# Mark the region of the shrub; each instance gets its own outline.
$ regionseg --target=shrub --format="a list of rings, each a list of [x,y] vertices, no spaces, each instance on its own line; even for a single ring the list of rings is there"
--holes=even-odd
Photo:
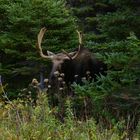
[[[96,125],[96,123],[93,119],[89,119],[86,121],[80,121],[73,118],[73,113],[71,109],[70,101],[71,100],[67,99],[66,109],[67,111],[66,116],[63,123],[58,120],[55,115],[57,111],[57,109],[56,108],[50,109],[46,93],[38,94],[38,98],[36,106],[32,106],[32,105],[22,100],[9,101],[6,105],[0,107],[0,131],[1,129],[0,135],[0,139],[34,139],[38,139],[42,140],[51,139],[57,140],[62,139],[60,140],[66,139],[79,140],[91,139],[98,140],[102,139],[109,140],[115,139],[113,140],[119,140],[124,134],[125,136],[125,132],[121,135],[119,134],[118,127],[117,125],[112,128],[113,129],[108,130],[103,128],[100,124]],[[1,101],[1,105],[3,104]]]
[[[108,66],[107,77],[102,76],[98,78],[98,81],[93,81],[92,83],[86,82],[84,86],[74,85],[76,94],[76,106],[80,107],[80,110],[78,107],[78,113],[88,114],[88,116],[94,116],[97,120],[102,122],[106,126],[110,127],[116,123],[124,118],[126,127],[124,129],[131,133],[133,129],[135,129],[139,120],[139,104],[140,98],[139,94],[140,88],[140,61],[139,63],[140,55],[140,41],[133,33],[125,41],[121,41],[102,44],[97,44],[93,48],[94,50],[98,49],[100,51],[104,50],[104,55],[97,53],[97,56],[105,61]],[[83,108],[86,109],[87,110],[83,110]]]

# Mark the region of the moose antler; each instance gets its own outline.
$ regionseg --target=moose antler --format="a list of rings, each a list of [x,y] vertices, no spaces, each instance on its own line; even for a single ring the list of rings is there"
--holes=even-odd
[[[80,46],[82,43],[82,32],[77,30],[75,31],[78,33],[79,41]]]
[[[70,59],[72,59],[71,54],[67,52],[63,49],[62,48],[62,52]],[[76,52],[71,52],[74,53]]]
[[[71,58],[74,59],[78,56],[81,49],[82,41],[82,33],[80,31],[76,30],[78,34],[79,40],[79,45],[77,53]]]
[[[44,27],[42,28],[41,29],[37,37],[37,41],[36,48],[38,49],[39,53],[42,58],[51,59],[52,60],[54,58],[55,54],[53,55],[54,54],[48,55],[50,54],[46,55],[44,54],[42,49],[41,46],[42,40],[45,33],[47,29]],[[78,35],[79,39],[79,47],[77,52],[74,52],[68,53],[64,50],[61,51],[66,55],[64,58],[65,59],[71,59],[71,60],[76,58],[78,55],[81,49],[82,41],[82,33],[77,30]]]
[[[79,40],[79,44],[78,51],[76,53],[74,52],[70,53],[68,53],[64,50],[62,50],[64,54],[66,54],[69,58],[73,60],[74,59],[77,57],[81,49],[82,41],[82,33],[80,31],[76,30],[78,34]],[[76,54],[73,56],[71,58],[71,55],[75,54],[74,53]]]
[[[53,55],[50,56],[44,55],[41,47],[42,40],[45,33],[47,29],[44,27],[42,28],[41,29],[38,35],[37,40],[36,48],[38,49],[39,53],[42,58],[52,59],[53,57]]]

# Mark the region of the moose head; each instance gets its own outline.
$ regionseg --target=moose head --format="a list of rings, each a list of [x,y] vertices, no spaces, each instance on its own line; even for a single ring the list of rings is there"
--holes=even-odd
[[[82,40],[82,34],[78,31],[77,31],[79,39],[79,46],[77,50],[69,53],[64,50],[60,53],[55,54],[55,53],[48,51],[47,50],[47,55],[44,54],[41,47],[41,43],[44,35],[46,31],[46,29],[45,27],[41,29],[37,37],[37,41],[36,48],[38,49],[39,53],[42,58],[51,60],[52,64],[52,69],[50,75],[50,81],[55,81],[57,73],[58,74],[62,74],[64,78],[64,81],[68,84],[74,82],[76,77],[76,82],[79,83],[81,82],[82,77],[86,77],[86,75],[90,74],[90,78],[92,79],[96,79],[96,76],[100,74],[105,74],[106,69],[106,65],[101,61],[96,58],[89,50],[89,49],[83,47]]]

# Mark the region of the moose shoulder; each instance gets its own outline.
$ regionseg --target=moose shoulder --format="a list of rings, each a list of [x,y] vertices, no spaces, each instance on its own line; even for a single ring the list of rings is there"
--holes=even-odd
[[[55,82],[56,78],[56,73],[63,73],[64,79],[64,80],[66,83],[67,84],[74,82],[81,83],[82,76],[83,77],[87,78],[87,75],[90,75],[90,78],[96,80],[96,76],[101,74],[104,75],[106,74],[107,66],[101,61],[96,58],[95,55],[90,52],[88,48],[83,47],[82,42],[82,37],[80,33],[81,32],[78,32],[79,40],[79,46],[77,50],[78,51],[67,53],[67,52],[63,50],[62,53],[55,54],[49,51],[47,51],[48,53],[48,55],[44,55],[41,46],[42,38],[43,38],[45,31],[46,33],[46,28],[42,28],[39,33],[38,36],[37,40],[37,44],[36,46],[39,52],[40,56],[46,59],[50,59],[52,62],[52,69],[50,75],[50,79],[48,79],[52,82]]]

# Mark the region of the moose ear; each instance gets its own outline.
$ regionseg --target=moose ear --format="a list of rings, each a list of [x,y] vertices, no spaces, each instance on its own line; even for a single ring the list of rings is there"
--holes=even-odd
[[[55,54],[53,52],[47,51],[48,56],[54,56]]]

